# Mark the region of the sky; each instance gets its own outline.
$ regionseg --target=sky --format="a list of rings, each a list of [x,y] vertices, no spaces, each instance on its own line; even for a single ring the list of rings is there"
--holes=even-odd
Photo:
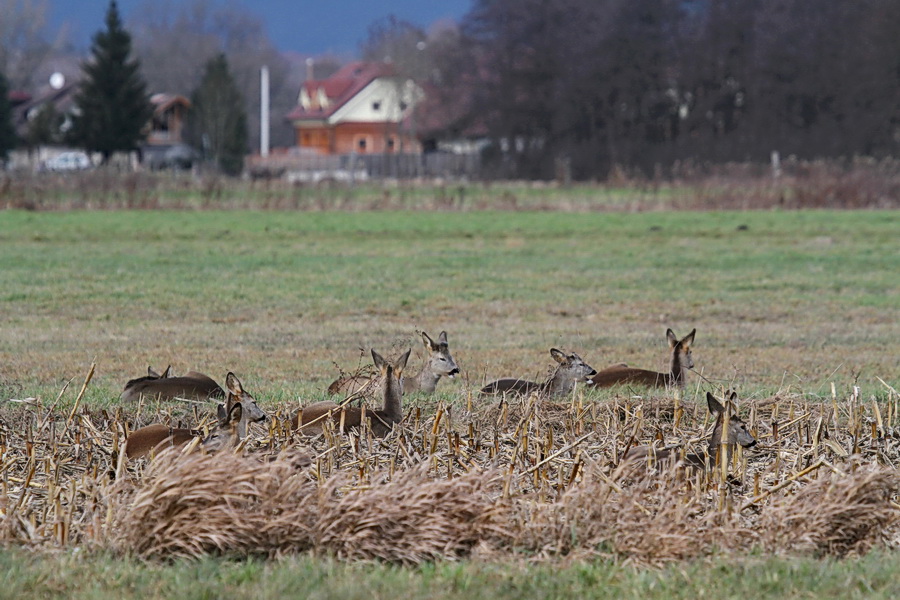
[[[392,15],[427,29],[434,22],[447,19],[458,20],[471,8],[472,0],[324,0],[212,0],[217,4],[227,5],[234,4],[259,17],[263,22],[274,45],[282,51],[291,51],[306,55],[334,54],[344,57],[355,57],[361,41],[365,39],[369,25],[377,20]],[[104,26],[104,16],[110,0],[48,0],[48,25],[53,32],[63,25],[68,25],[68,40],[78,48],[88,48],[92,34]],[[130,17],[146,0],[118,0],[119,10],[127,26]]]

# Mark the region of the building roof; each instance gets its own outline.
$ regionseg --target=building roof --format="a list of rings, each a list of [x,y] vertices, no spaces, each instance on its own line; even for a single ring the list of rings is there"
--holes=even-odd
[[[305,120],[320,120],[327,119],[373,81],[381,77],[388,77],[394,75],[394,70],[390,64],[357,61],[347,64],[325,80],[308,80],[302,85],[297,105],[286,117],[290,121]]]
[[[154,114],[161,114],[173,106],[180,104],[186,108],[190,108],[191,104],[189,100],[183,96],[164,93],[157,93],[150,96],[150,101],[154,109]]]

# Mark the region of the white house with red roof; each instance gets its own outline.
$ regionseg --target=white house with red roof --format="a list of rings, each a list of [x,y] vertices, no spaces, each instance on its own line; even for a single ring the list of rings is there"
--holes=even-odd
[[[390,64],[380,63],[354,62],[345,66],[326,79],[305,81],[300,91],[296,108],[286,116],[296,131],[296,145],[311,152],[324,155],[346,154],[421,153],[421,145],[416,138],[413,108],[422,98],[422,90],[411,80],[398,77]]]

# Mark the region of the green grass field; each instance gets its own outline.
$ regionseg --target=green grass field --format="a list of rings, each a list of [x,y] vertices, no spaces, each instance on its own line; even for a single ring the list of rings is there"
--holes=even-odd
[[[551,345],[579,353],[595,368],[622,361],[644,368],[666,369],[666,327],[681,335],[696,327],[695,366],[710,383],[691,376],[689,389],[735,385],[743,398],[761,398],[785,390],[812,399],[830,397],[832,382],[842,396],[856,382],[865,398],[886,399],[900,381],[900,212],[668,212],[631,214],[360,212],[40,212],[0,211],[0,401],[32,397],[50,405],[66,381],[75,380],[61,404],[69,405],[92,361],[98,370],[85,398],[88,406],[113,406],[125,381],[153,367],[204,371],[220,380],[233,370],[264,406],[293,406],[317,399],[341,366],[348,371],[369,360],[360,347],[395,356],[412,345],[414,369],[422,358],[416,330],[447,333],[464,378],[441,384],[439,398],[457,404],[486,378],[513,375],[542,378],[552,362],[547,352]],[[13,548],[0,553],[5,595],[20,597],[172,597],[268,597],[308,590],[308,597],[537,598],[559,597],[724,598],[804,597],[831,598],[890,598],[900,593],[895,554],[887,552],[841,561],[751,556],[731,565],[724,559],[677,565],[657,572],[604,562],[557,567],[466,563],[407,568],[349,564],[305,557],[275,563],[217,560],[163,565],[71,553],[30,555]],[[589,396],[601,402],[616,392],[600,391]]]
[[[734,565],[725,561],[712,561],[648,571],[611,563],[577,564],[563,568],[522,564],[440,564],[411,569],[380,565],[352,564],[305,557],[276,562],[209,560],[160,564],[96,557],[90,560],[70,554],[47,556],[39,560],[20,551],[2,551],[0,555],[4,598],[128,599],[133,598],[225,598],[242,599],[298,597],[318,599],[377,600],[401,597],[411,600],[440,599],[480,600],[505,599],[516,600],[569,598],[685,600],[703,598],[753,600],[772,598],[816,598],[822,600],[872,600],[896,598],[900,591],[900,578],[896,573],[896,556],[875,552],[861,559],[843,561],[752,557]]]
[[[827,392],[830,381],[897,381],[900,352],[900,245],[897,240],[900,217],[896,212],[806,212],[594,214],[525,213],[430,213],[108,212],[40,213],[4,212],[0,218],[0,308],[5,318],[0,358],[2,381],[49,393],[98,362],[97,389],[115,395],[125,380],[144,371],[147,364],[205,371],[219,378],[232,369],[268,395],[313,395],[338,372],[332,363],[355,368],[362,346],[393,352],[418,342],[414,330],[448,331],[455,356],[471,382],[508,374],[541,376],[549,364],[549,346],[577,351],[595,368],[621,361],[645,368],[666,369],[665,329],[670,326],[680,335],[696,326],[695,362],[708,379],[768,390],[795,384],[808,393]]]

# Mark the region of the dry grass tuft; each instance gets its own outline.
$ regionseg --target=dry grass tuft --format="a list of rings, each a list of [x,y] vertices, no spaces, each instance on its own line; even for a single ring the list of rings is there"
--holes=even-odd
[[[489,472],[474,472],[452,479],[436,480],[430,475],[427,463],[397,474],[393,480],[340,493],[342,478],[332,478],[324,488],[329,500],[318,508],[317,547],[342,559],[361,560],[379,559],[390,562],[413,564],[440,559],[453,559],[465,556],[480,537],[479,532],[488,519],[488,513],[493,504],[488,495],[494,479]]]
[[[227,453],[208,455],[200,453],[184,456],[178,449],[162,453],[155,460],[137,491],[125,490],[130,500],[120,504],[112,524],[109,543],[116,550],[149,558],[176,557],[195,557],[211,553],[245,556],[250,555],[276,556],[287,551],[303,551],[311,546],[311,533],[315,523],[316,488],[302,472],[296,470],[290,458],[281,458],[264,463],[248,457]]]
[[[892,505],[891,498],[900,493],[900,476],[895,469],[866,466],[846,475],[830,474],[801,487],[794,494],[781,496],[761,515],[758,525],[763,544],[773,551],[827,555],[842,557],[851,554],[862,555],[878,544],[887,541],[889,533],[900,517],[896,505]]]

